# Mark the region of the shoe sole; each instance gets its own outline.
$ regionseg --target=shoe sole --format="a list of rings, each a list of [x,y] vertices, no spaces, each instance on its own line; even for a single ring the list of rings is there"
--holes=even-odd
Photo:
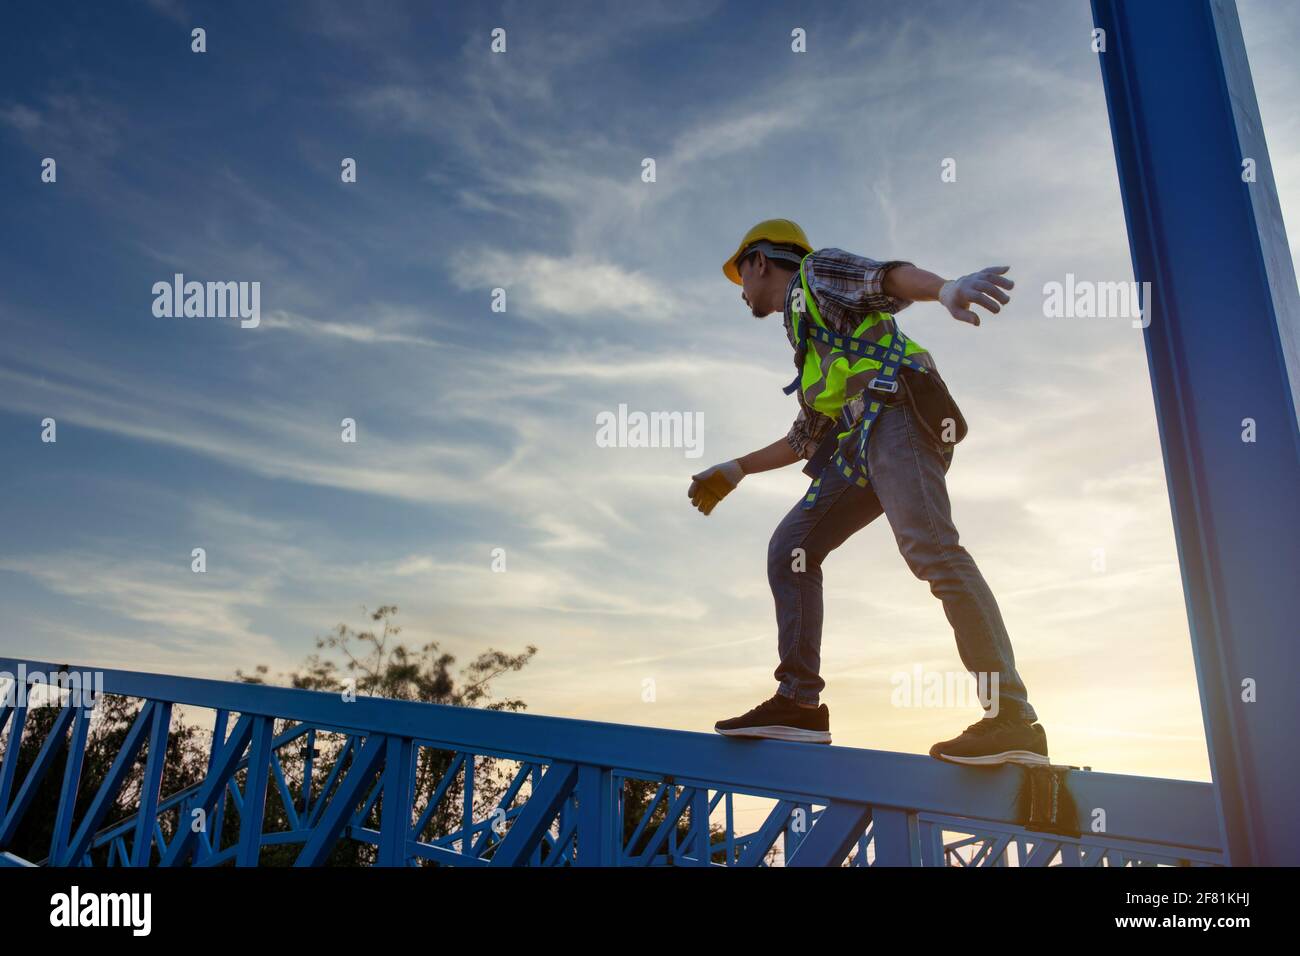
[[[1050,766],[1050,759],[1045,755],[1030,751],[1022,750],[1014,750],[992,755],[972,756],[961,756],[941,754],[935,755],[937,759],[958,764],[972,766],[994,766],[1009,763],[1025,766]]]
[[[726,736],[782,740],[792,742],[803,742],[825,744],[831,744],[831,734],[827,731],[816,731],[778,725],[770,725],[731,729],[714,728],[716,732]]]

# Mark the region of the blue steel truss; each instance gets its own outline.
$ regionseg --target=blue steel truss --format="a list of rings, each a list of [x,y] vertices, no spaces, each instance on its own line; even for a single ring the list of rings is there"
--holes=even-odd
[[[374,865],[547,866],[765,866],[1210,865],[1222,863],[1213,793],[1210,784],[1071,771],[1067,782],[1078,812],[1056,826],[1080,837],[1028,828],[1025,770],[965,768],[906,754],[772,741],[739,741],[714,735],[364,697],[107,669],[102,692],[139,702],[134,721],[92,796],[81,783],[82,766],[95,721],[85,706],[65,693],[38,753],[19,775],[17,760],[33,705],[18,695],[0,711],[0,730],[8,730],[0,771],[0,865],[257,866],[265,848],[290,846],[297,866],[321,865],[344,840],[367,845]],[[216,712],[205,775],[176,793],[159,792],[173,714],[198,708]],[[9,851],[48,772],[63,763],[54,833],[45,860],[22,860]],[[475,798],[478,773],[488,761],[507,768],[508,785],[492,803]],[[415,787],[415,759],[428,747],[448,756],[440,778]],[[56,673],[61,667],[42,662],[0,659],[2,673]],[[652,782],[653,797],[633,813],[625,797],[627,780]],[[763,821],[747,831],[736,823],[738,798],[766,810]],[[455,787],[461,795],[448,824],[429,826]],[[288,823],[281,829],[265,826],[272,794]],[[123,813],[122,786],[133,769],[140,774]],[[1105,819],[1105,832],[1091,832],[1096,819]]]

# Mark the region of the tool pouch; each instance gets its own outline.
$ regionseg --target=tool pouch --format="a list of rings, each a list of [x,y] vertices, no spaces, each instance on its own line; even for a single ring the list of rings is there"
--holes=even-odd
[[[939,447],[954,446],[966,437],[968,426],[965,419],[942,378],[933,370],[924,375],[905,368],[900,375],[907,400],[920,426]]]
[[[1018,798],[1018,820],[1026,830],[1045,832],[1073,837],[1080,836],[1077,807],[1068,787],[1068,774],[1077,767],[1050,765],[1026,768]]]

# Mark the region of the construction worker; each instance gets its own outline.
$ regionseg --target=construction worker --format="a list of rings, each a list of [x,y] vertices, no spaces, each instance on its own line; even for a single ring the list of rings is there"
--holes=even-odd
[[[693,475],[688,497],[705,516],[748,475],[784,467],[804,458],[814,483],[778,526],[769,545],[768,575],[775,602],[780,662],[774,674],[778,684],[774,696],[739,717],[718,721],[714,729],[725,735],[830,743],[829,710],[818,698],[826,682],[819,676],[823,610],[821,566],[829,552],[884,513],[906,564],[942,603],[964,666],[981,680],[986,715],[955,738],[933,745],[931,756],[967,765],[1048,764],[1046,739],[1014,664],[1013,651],[994,597],[970,554],[958,542],[945,481],[955,445],[964,437],[967,427],[929,352],[899,331],[894,315],[914,301],[939,301],[954,319],[979,326],[975,305],[995,314],[1009,301],[1008,267],[989,267],[951,281],[901,261],[878,262],[833,247],[815,251],[801,228],[789,220],[774,218],[752,228],[722,268],[756,318],[782,311],[786,334],[795,349],[796,378],[785,391],[797,393],[800,411],[787,435],[764,448]],[[874,586],[871,565],[858,569],[859,586],[869,595]]]

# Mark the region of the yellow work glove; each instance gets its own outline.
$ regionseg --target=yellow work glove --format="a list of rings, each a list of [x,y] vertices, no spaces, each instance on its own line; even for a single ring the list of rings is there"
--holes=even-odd
[[[736,488],[745,475],[737,459],[722,463],[692,476],[692,482],[688,491],[692,504],[704,515],[709,515],[718,502]]]

